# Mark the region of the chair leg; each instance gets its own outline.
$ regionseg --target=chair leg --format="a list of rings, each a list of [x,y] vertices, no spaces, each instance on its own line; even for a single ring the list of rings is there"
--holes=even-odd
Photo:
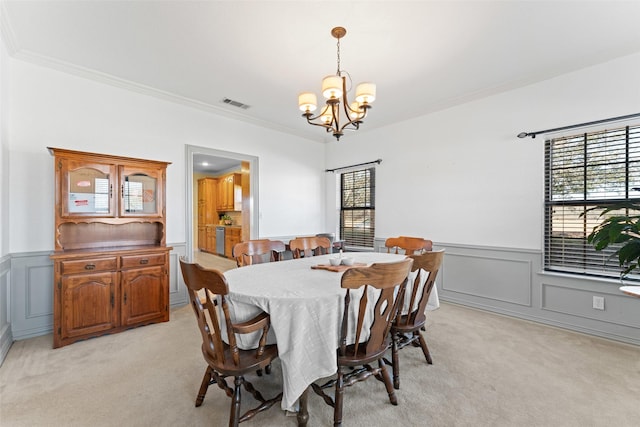
[[[413,333],[416,334],[419,340],[421,348],[428,364],[433,364],[431,356],[425,340],[423,336],[420,332],[417,331]]]
[[[309,418],[308,409],[308,398],[309,386],[303,393],[299,399],[299,408],[297,416],[298,427],[306,427]]]
[[[398,346],[398,338],[395,333],[392,338],[392,360],[393,380],[393,384],[395,389],[399,389],[399,359],[398,355],[399,351]]]
[[[391,404],[396,405],[398,404],[397,400],[397,396],[395,395],[395,391],[388,371],[382,358],[381,357],[378,361],[379,366],[381,371],[381,375],[383,379]]]
[[[201,406],[205,397],[209,385],[214,381],[212,376],[213,370],[209,365],[205,372],[196,400],[195,405],[197,407]]]
[[[342,426],[343,395],[344,393],[344,380],[342,370],[339,366],[337,374],[336,385],[334,400],[334,427],[338,427]]]
[[[234,391],[232,399],[231,409],[230,416],[229,427],[238,427],[240,418],[240,412],[241,390],[241,386],[243,382],[243,376],[236,376],[234,379]]]
[[[271,364],[270,364],[265,367],[264,371],[268,376],[271,372]],[[263,371],[262,369],[258,369],[256,372],[258,376],[262,376],[263,375]]]

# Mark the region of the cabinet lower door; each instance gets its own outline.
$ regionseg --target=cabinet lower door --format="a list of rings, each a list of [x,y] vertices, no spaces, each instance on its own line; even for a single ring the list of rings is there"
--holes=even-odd
[[[198,226],[198,246],[199,250],[204,251],[207,249],[207,234],[206,227],[202,226]]]
[[[62,303],[60,329],[60,338],[65,339],[83,336],[91,336],[116,327],[118,318],[115,302],[117,297],[116,292],[116,281],[117,273],[110,272],[85,275],[75,275],[63,277],[61,281]]]
[[[168,302],[168,288],[167,275],[163,266],[145,268],[123,271],[121,274],[121,290],[122,294],[121,317],[121,322],[123,326],[129,326],[148,322],[161,320],[165,321],[169,319]]]

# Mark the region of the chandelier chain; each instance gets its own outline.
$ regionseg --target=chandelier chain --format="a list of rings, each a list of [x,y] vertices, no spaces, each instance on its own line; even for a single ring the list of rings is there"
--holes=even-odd
[[[340,66],[340,38],[338,38],[337,41],[337,70],[336,75],[340,76],[341,75]]]

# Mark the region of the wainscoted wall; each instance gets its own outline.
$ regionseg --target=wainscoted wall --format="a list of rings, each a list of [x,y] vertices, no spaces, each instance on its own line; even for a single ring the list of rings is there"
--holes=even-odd
[[[10,292],[11,300],[11,326],[13,338],[18,340],[51,333],[53,326],[53,264],[49,257],[51,251],[41,252],[20,253],[11,255],[11,288]]]
[[[10,256],[5,256],[0,258],[0,365],[1,365],[13,341],[10,318]]]
[[[186,255],[186,243],[181,243],[177,244],[169,244],[168,246],[174,247],[170,253],[170,282],[169,286],[170,298],[170,306],[175,307],[187,304],[189,300],[186,287],[184,283],[180,269],[179,258]]]
[[[561,274],[551,274],[542,271],[542,255],[540,251],[434,243],[434,249],[445,249],[446,253],[443,266],[437,281],[438,293],[441,300],[589,334],[634,344],[640,346],[640,300],[623,294],[619,291],[620,281],[586,278]],[[593,296],[604,297],[606,310],[593,309]],[[383,238],[375,241],[376,250],[385,251]]]
[[[10,297],[10,318],[8,345],[13,341],[51,333],[53,326],[53,264],[49,258],[50,252],[47,252],[12,254],[10,260],[10,288],[7,292]],[[170,282],[169,286],[170,298],[171,307],[187,304],[188,296],[179,269],[179,257],[185,255],[186,251],[184,242],[178,244],[170,244],[173,248],[170,254]],[[0,271],[0,291],[6,281],[3,267]],[[4,350],[4,330],[3,328],[2,343]]]
[[[640,346],[640,300],[622,294],[618,289],[620,283],[615,281],[590,279],[542,272],[541,255],[539,251],[434,243],[434,249],[446,249],[443,267],[437,282],[439,296],[441,300],[629,343]],[[0,296],[11,303],[0,306],[0,356],[2,361],[13,341],[51,333],[53,324],[52,313],[52,266],[48,252],[14,254],[0,260]],[[170,306],[179,306],[189,302],[179,268],[178,259],[186,253],[185,243],[169,245],[174,247],[170,254]],[[593,296],[605,297],[605,310],[592,309]],[[386,251],[383,239],[375,239],[376,251]]]

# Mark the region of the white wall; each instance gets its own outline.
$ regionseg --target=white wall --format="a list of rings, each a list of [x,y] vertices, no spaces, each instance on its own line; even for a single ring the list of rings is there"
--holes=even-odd
[[[11,253],[47,250],[53,249],[53,160],[47,150],[47,146],[173,162],[167,170],[167,243],[185,242],[186,191],[184,154],[186,144],[247,154],[259,157],[260,222],[260,236],[306,234],[324,231],[324,221],[317,213],[324,209],[324,148],[322,144],[210,114],[205,112],[10,58],[13,70],[9,143],[9,153],[11,157],[9,218],[11,225],[9,248]]]
[[[8,55],[4,44],[0,38],[0,365],[6,355],[13,340],[11,328],[10,284],[9,224],[8,219],[9,200],[8,196],[9,184],[9,157],[8,134],[7,130],[9,126],[7,103],[9,84]]]
[[[8,200],[9,178],[9,145],[8,140],[9,116],[8,112],[9,82],[9,69],[8,65],[9,57],[4,44],[0,38],[0,257],[9,254],[9,219],[8,210],[9,204]]]
[[[378,130],[348,134],[338,143],[328,144],[327,166],[331,167],[383,158],[383,163],[377,168],[376,191],[376,236],[382,238],[395,235],[414,235],[425,236],[437,242],[540,250],[542,246],[543,215],[544,137],[519,139],[515,136],[522,131],[536,131],[640,112],[640,53],[529,86],[400,123]],[[375,122],[376,111],[374,106],[367,121]],[[331,190],[327,184],[328,200],[332,200]],[[382,95],[375,102],[385,102]]]
[[[347,135],[340,141],[324,145],[196,110],[6,57],[3,46],[2,100],[10,100],[11,122],[7,123],[7,105],[2,105],[1,161],[12,164],[1,169],[4,202],[0,211],[0,242],[0,254],[47,250],[53,248],[53,160],[45,148],[49,146],[171,161],[168,171],[167,200],[168,231],[167,242],[185,242],[185,173],[184,144],[188,144],[255,155],[260,158],[260,237],[314,233],[335,228],[334,215],[327,215],[326,222],[317,212],[331,212],[336,196],[323,169],[382,158],[384,162],[377,168],[377,237],[404,234],[423,235],[442,242],[518,248],[540,249],[542,240],[543,138],[521,140],[514,136],[521,131],[532,131],[638,112],[640,93],[640,55],[629,56],[519,89],[372,131],[362,131]],[[11,96],[6,95],[7,61],[12,71]],[[7,170],[11,189],[7,196]],[[375,107],[368,120],[375,121]]]

